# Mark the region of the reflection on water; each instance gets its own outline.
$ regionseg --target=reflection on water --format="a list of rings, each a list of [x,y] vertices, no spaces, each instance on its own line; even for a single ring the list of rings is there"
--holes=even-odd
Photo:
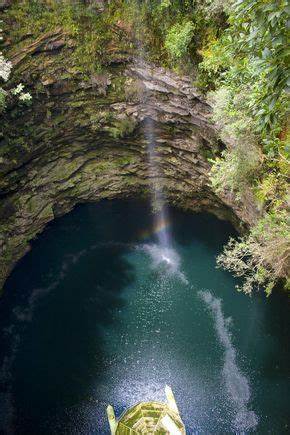
[[[235,432],[286,433],[288,421],[287,397],[289,393],[289,351],[285,344],[289,338],[289,309],[283,298],[275,297],[267,301],[261,296],[249,298],[234,291],[235,281],[228,273],[215,269],[215,256],[231,231],[228,225],[207,215],[195,216],[171,210],[173,247],[165,252],[155,245],[152,237],[148,236],[151,220],[149,207],[136,202],[117,202],[83,206],[56,222],[35,242],[32,250],[19,264],[8,281],[0,307],[1,336],[0,383],[0,430],[4,433],[55,434],[107,434],[108,430],[105,408],[110,402],[119,413],[140,400],[164,400],[164,385],[172,386],[183,419],[189,433],[231,433]]]

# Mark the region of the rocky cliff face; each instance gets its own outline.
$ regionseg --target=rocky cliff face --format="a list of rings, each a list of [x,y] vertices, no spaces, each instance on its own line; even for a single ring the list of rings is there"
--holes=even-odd
[[[0,251],[0,288],[16,262],[29,250],[29,241],[42,231],[48,222],[72,209],[77,203],[124,197],[147,196],[152,182],[147,167],[147,146],[144,131],[147,117],[153,118],[154,123],[160,171],[168,200],[173,204],[196,211],[205,210],[232,221],[238,227],[255,222],[257,212],[250,202],[241,207],[229,196],[219,197],[213,192],[208,179],[209,168],[208,157],[212,157],[222,149],[223,145],[218,139],[218,131],[210,120],[210,108],[193,87],[188,77],[182,77],[134,58],[130,52],[112,46],[109,60],[102,72],[89,75],[75,65],[72,55],[76,48],[73,41],[60,29],[45,34],[30,44],[23,41],[9,51],[14,65],[14,78],[27,84],[34,99],[30,107],[20,107],[12,102],[4,118],[0,150]]]

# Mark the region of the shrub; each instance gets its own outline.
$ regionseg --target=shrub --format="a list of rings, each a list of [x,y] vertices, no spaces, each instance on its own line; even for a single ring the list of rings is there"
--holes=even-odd
[[[265,215],[256,226],[252,228],[248,236],[243,237],[236,240],[232,238],[224,248],[223,253],[217,257],[217,264],[233,273],[238,277],[242,276],[244,279],[244,283],[236,288],[249,294],[257,287],[263,286],[268,297],[271,293],[273,288],[280,278],[284,278],[289,280],[290,260],[290,231],[287,212],[284,210],[278,210]]]
[[[252,184],[256,177],[261,160],[261,153],[258,146],[253,123],[247,112],[246,108],[249,92],[246,85],[243,85],[244,92],[234,93],[233,89],[227,86],[223,86],[208,95],[213,107],[213,120],[219,125],[221,139],[228,144],[228,148],[223,152],[221,156],[211,161],[213,165],[210,174],[210,179],[215,190],[219,192],[230,190],[239,198],[245,189]]]
[[[111,136],[115,139],[123,138],[131,134],[135,129],[137,124],[135,119],[134,118],[130,118],[126,116],[125,118],[119,119],[114,122],[114,126],[109,128],[109,132]]]
[[[268,211],[272,208],[276,209],[278,207],[283,204],[283,199],[287,197],[288,185],[286,176],[284,176],[282,172],[274,170],[273,172],[269,173],[265,171],[265,173],[261,180],[260,179],[254,189],[255,196],[258,202],[261,209]],[[268,172],[270,169],[268,167]]]
[[[0,53],[0,77],[5,81],[7,81],[10,75],[11,70],[12,66],[11,62],[5,60],[5,59],[1,52]]]
[[[11,70],[12,66],[11,62],[7,61],[4,57],[2,53],[0,51],[0,78],[5,82],[7,81],[10,75]],[[0,85],[0,113],[3,112],[6,106],[6,102],[5,101],[7,93]],[[0,39],[3,39],[1,35],[2,31],[2,29],[0,29]]]
[[[6,93],[0,86],[0,114],[5,110],[6,104]]]
[[[0,53],[0,78],[5,82],[9,79],[12,67],[12,63],[11,62],[6,60],[3,55],[1,51]],[[18,97],[18,99],[22,102],[28,102],[32,99],[31,95],[27,92],[27,93],[23,92],[24,87],[22,84],[18,84],[16,88],[10,90],[11,94],[12,94]],[[0,85],[0,114],[5,110],[6,104],[6,97],[9,91],[5,91]],[[0,40],[2,40],[3,39],[2,34],[2,29],[0,29]]]
[[[213,119],[221,128],[220,133],[222,140],[233,142],[243,146],[255,146],[258,141],[257,135],[255,133],[255,125],[252,118],[249,113],[247,108],[248,102],[251,97],[251,89],[247,85],[243,85],[238,89],[227,86],[224,85],[214,92],[209,93],[208,98],[213,107]]]
[[[169,30],[166,36],[165,43],[165,47],[172,59],[177,60],[185,56],[188,50],[189,45],[193,36],[194,28],[194,24],[188,20],[187,22],[179,23],[174,24]]]
[[[260,164],[259,157],[255,149],[248,149],[241,147],[236,147],[231,150],[227,150],[223,152],[221,157],[216,158],[215,160],[211,160],[212,164],[213,164],[210,172],[210,180],[214,189],[218,192],[224,192],[228,190],[235,194],[238,200],[240,199],[243,193],[253,180],[257,172],[256,171]]]

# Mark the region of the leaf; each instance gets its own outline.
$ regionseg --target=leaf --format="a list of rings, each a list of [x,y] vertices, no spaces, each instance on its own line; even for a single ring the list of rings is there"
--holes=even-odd
[[[266,47],[262,52],[262,58],[265,59],[271,56],[271,50],[270,52],[269,48]]]

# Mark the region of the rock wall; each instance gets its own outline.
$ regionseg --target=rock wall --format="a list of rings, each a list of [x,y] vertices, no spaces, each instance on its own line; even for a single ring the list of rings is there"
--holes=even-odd
[[[210,108],[192,85],[190,79],[148,64],[115,46],[111,49],[110,60],[100,73],[89,74],[80,70],[74,62],[72,54],[76,48],[73,41],[61,28],[43,35],[31,43],[22,42],[10,50],[10,56],[14,65],[14,80],[25,82],[33,97],[32,106],[26,107],[12,101],[4,117],[0,148],[0,288],[16,263],[29,249],[29,241],[42,231],[48,222],[72,209],[77,203],[125,197],[147,196],[152,182],[147,167],[147,146],[144,131],[147,116],[153,119],[159,156],[160,171],[168,200],[177,206],[195,211],[206,210],[220,217],[231,220],[238,229],[255,221],[257,213],[251,202],[242,206],[234,202],[229,194],[219,198],[211,189],[208,177],[210,166],[208,159],[221,151],[223,144],[219,141],[217,128],[210,121]]]

